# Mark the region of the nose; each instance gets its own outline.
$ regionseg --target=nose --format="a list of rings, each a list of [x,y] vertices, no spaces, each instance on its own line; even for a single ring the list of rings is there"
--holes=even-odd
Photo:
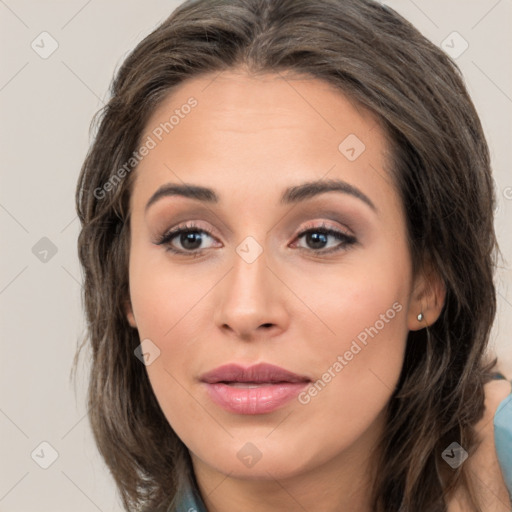
[[[261,337],[265,338],[274,337],[287,328],[289,319],[284,302],[284,284],[267,265],[264,251],[255,261],[249,263],[237,255],[235,256],[233,266],[216,290],[214,319],[219,328],[230,333],[237,338],[248,341]]]

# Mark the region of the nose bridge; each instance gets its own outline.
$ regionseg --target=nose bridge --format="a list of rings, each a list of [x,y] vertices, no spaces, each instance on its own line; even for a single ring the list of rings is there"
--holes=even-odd
[[[267,266],[267,260],[266,253],[262,245],[253,237],[247,237],[236,247],[232,267],[225,280],[224,284],[221,288],[216,310],[216,321],[219,327],[228,326],[240,335],[248,335],[263,324],[274,324],[283,322],[279,312],[283,308],[279,308],[278,289],[272,285],[272,272]]]
[[[227,293],[232,295],[238,304],[248,308],[252,302],[264,299],[270,300],[270,297],[265,297],[268,292],[267,287],[269,270],[267,267],[267,260],[266,253],[261,244],[253,237],[250,236],[245,239],[236,247],[232,270],[228,279],[228,288]]]

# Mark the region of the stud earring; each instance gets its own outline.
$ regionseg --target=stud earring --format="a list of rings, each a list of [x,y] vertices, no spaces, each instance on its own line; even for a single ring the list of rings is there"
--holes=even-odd
[[[420,312],[417,316],[418,321],[420,322],[422,321],[424,317],[423,313]]]

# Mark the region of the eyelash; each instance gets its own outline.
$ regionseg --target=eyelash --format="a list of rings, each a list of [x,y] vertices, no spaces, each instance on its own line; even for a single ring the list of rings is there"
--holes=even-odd
[[[330,235],[342,242],[337,247],[326,250],[318,250],[303,248],[299,248],[302,250],[311,251],[314,253],[322,255],[331,254],[342,250],[348,248],[357,242],[356,237],[328,227],[324,222],[321,225],[308,227],[299,233],[296,238],[299,239],[310,233],[319,233],[325,235]],[[155,245],[166,245],[166,250],[172,253],[192,257],[199,257],[207,249],[188,251],[178,250],[171,246],[170,242],[179,235],[192,232],[202,234],[206,234],[214,239],[213,233],[208,228],[201,228],[192,223],[171,230],[163,234]]]

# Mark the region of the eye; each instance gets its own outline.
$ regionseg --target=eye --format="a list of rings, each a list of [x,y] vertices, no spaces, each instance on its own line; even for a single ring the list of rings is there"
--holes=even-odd
[[[198,227],[198,226],[192,223],[169,231],[163,234],[156,244],[159,245],[165,245],[167,250],[173,253],[195,256],[199,256],[202,251],[206,247],[200,247],[205,235],[212,239],[212,233],[207,229]],[[182,247],[181,249],[173,246],[174,239],[177,239],[177,241]]]
[[[156,243],[156,245],[165,245],[167,251],[177,254],[194,257],[200,256],[203,251],[209,247],[201,247],[205,237],[214,238],[211,232],[192,223],[184,226],[180,226],[163,234]],[[299,247],[299,249],[308,251],[319,254],[328,254],[343,250],[356,243],[357,239],[353,236],[329,227],[325,224],[308,228],[297,235],[298,240],[304,239],[306,243],[309,247]],[[334,247],[326,248],[328,244],[329,238],[333,239],[338,242]],[[174,243],[179,243],[181,248],[175,247]]]
[[[308,247],[300,249],[311,250],[315,253],[324,254],[330,254],[347,248],[355,244],[357,240],[354,236],[329,227],[325,224],[320,224],[322,225],[309,228],[301,232],[297,237],[300,240],[304,239],[305,243],[310,246]],[[329,238],[334,239],[334,242],[338,241],[338,243],[326,249],[326,245],[328,245]]]

